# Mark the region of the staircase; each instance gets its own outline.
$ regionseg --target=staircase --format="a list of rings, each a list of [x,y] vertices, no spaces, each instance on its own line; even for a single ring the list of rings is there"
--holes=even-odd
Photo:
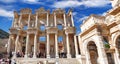
[[[44,64],[80,64],[80,60],[79,62],[80,59],[72,58],[67,59],[69,58],[57,58],[59,59],[52,58],[48,59],[44,58],[17,58],[16,60],[17,64],[39,64],[37,63]]]
[[[79,64],[81,63],[77,60],[79,59],[73,58],[69,59],[59,59],[58,63],[59,61],[59,64]]]

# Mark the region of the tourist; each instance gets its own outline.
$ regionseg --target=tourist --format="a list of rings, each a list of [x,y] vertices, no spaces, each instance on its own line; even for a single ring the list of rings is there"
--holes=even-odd
[[[24,53],[22,51],[21,53],[21,57],[24,57]]]
[[[11,64],[16,64],[16,63],[15,59],[12,59],[11,62]]]
[[[17,57],[21,57],[20,52],[17,52],[16,56],[17,54]]]
[[[9,59],[9,64],[11,64],[11,59]]]
[[[13,54],[12,56],[12,51],[10,51],[9,56],[9,58],[12,58]]]
[[[9,64],[9,59],[7,57],[5,60],[5,64]]]
[[[2,58],[0,58],[0,64],[1,64],[2,60]]]
[[[37,64],[43,64],[40,60]]]
[[[1,64],[5,64],[5,59],[3,57]]]

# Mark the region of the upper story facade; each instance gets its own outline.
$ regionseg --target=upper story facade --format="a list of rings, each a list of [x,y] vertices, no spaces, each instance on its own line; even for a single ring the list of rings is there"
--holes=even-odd
[[[35,11],[30,10],[32,9],[26,8],[24,9],[19,10],[21,11],[14,11],[14,20],[12,24],[12,28],[11,26],[10,31],[12,34],[16,32],[13,30],[20,30],[24,32],[27,30],[28,32],[30,28],[31,29],[36,29],[41,32],[46,32],[44,31],[51,32],[55,32],[60,30],[65,31],[66,31],[66,33],[70,31],[73,31],[69,33],[75,33],[74,21],[73,19],[72,10],[70,9],[67,14],[63,9],[58,8],[60,9],[56,9],[52,11],[54,12],[50,13],[50,10],[45,10],[44,8],[40,8]]]

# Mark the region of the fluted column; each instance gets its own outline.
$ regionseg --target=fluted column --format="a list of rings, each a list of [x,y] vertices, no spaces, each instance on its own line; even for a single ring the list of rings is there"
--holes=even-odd
[[[56,51],[55,55],[56,53],[56,58],[59,58],[58,53],[58,45],[57,34],[55,34],[55,53]]]
[[[88,50],[87,48],[85,53],[86,55],[85,54],[86,57],[86,64],[91,64],[90,54]]]
[[[28,28],[30,28],[30,18],[31,14],[29,14],[28,19]]]
[[[25,55],[26,59],[28,56],[28,52],[29,40],[30,36],[29,35],[31,34],[27,34],[26,42],[26,46]]]
[[[78,54],[78,47],[76,37],[76,35],[74,35],[74,44],[75,46],[76,58]]]
[[[37,23],[38,19],[38,14],[36,12],[36,17],[35,26],[37,29],[38,25],[38,21]]]
[[[20,14],[19,20],[18,24],[19,22],[19,27],[22,27],[20,25],[22,17],[22,14]]]
[[[55,26],[57,26],[56,17],[56,13],[54,13],[54,22]]]
[[[104,47],[102,37],[99,35],[101,34],[97,35],[96,36],[96,42],[97,42],[99,46],[98,47],[98,51],[99,53],[98,52],[99,58],[99,60],[100,64],[108,64],[107,57]]]
[[[10,51],[11,47],[10,49],[11,43],[11,36],[10,34],[7,46],[7,52],[9,55]]]
[[[119,53],[118,48],[115,47],[115,55],[114,53],[115,62],[116,64],[120,64],[119,57]]]
[[[46,54],[47,58],[50,58],[50,49],[49,38],[49,34],[47,34],[47,41],[46,48],[46,52],[47,56]]]
[[[36,58],[37,46],[37,34],[35,34],[34,39],[34,51],[33,58]]]
[[[67,58],[71,58],[70,49],[69,38],[69,36],[70,35],[66,34],[66,40],[67,52]]]
[[[74,24],[73,15],[71,11],[71,17],[72,25],[74,28]]]
[[[66,17],[65,12],[63,15],[64,19],[64,24],[66,28]]]
[[[49,19],[49,13],[47,13],[47,26],[49,26],[49,21],[48,23]]]
[[[17,23],[16,18],[14,18],[14,21],[12,23],[12,27],[15,27],[14,23],[15,24],[16,21]]]
[[[18,34],[15,41],[15,50],[14,57],[16,57],[16,55],[18,48],[18,44],[19,38],[19,34]]]

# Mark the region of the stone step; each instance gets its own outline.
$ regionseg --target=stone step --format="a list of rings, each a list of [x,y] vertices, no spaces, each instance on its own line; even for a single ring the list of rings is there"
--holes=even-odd
[[[59,59],[51,58],[50,59],[42,58],[38,59],[40,58],[17,58],[16,60],[17,64],[39,64],[37,63],[44,64],[80,64],[80,63],[79,59],[73,58],[68,59],[66,58],[57,58]]]
[[[76,59],[60,59],[59,62],[59,64],[80,64],[80,62]]]

